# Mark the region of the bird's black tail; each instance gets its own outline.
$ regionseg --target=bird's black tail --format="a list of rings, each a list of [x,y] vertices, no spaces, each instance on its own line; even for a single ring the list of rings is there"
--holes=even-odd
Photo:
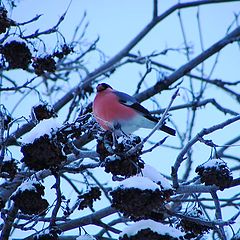
[[[177,135],[176,134],[176,131],[173,129],[165,125],[164,125],[159,129],[173,136]]]

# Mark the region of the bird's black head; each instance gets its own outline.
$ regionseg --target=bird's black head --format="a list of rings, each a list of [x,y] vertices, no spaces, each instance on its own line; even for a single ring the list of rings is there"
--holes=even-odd
[[[102,83],[98,84],[96,88],[98,93],[99,92],[106,90],[108,88],[112,89],[113,88],[109,85],[105,83]]]

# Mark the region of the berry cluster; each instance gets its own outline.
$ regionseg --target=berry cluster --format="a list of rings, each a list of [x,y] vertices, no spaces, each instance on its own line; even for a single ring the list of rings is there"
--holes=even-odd
[[[48,119],[52,117],[56,117],[57,115],[54,109],[46,103],[43,103],[35,106],[33,106],[32,111],[33,118],[37,120],[38,121],[40,121],[44,119]]]
[[[140,220],[128,226],[120,233],[119,240],[183,240],[183,233],[180,231],[174,228],[158,222],[157,221],[149,220]]]
[[[39,57],[33,58],[31,52],[29,48],[25,42],[21,41],[11,40],[13,41],[8,42],[0,47],[0,54],[3,56],[2,61],[2,65],[5,66],[7,62],[7,69],[16,69],[21,68],[19,69],[27,70],[31,62],[33,61],[32,66],[34,70],[35,74],[39,76],[48,73],[54,73],[56,70],[56,64],[55,57],[60,59],[74,51],[73,49],[65,44],[62,46],[62,50],[45,56],[43,57]],[[0,32],[6,30],[6,26],[2,25],[1,24],[5,15],[5,11],[0,7]],[[89,92],[93,92],[92,88]]]
[[[100,156],[100,160],[103,162],[102,166],[104,166],[107,173],[111,173],[115,176],[119,175],[128,177],[135,175],[140,172],[144,165],[140,157],[141,149],[139,149],[130,155],[126,154],[127,152],[141,142],[141,139],[137,136],[130,136],[132,137],[124,136],[121,142],[119,143],[113,149],[113,141],[112,134],[108,131],[106,131],[103,136],[103,137],[98,139],[97,147],[97,151]]]
[[[201,178],[201,182],[206,184],[204,185],[212,185],[214,184],[219,187],[220,190],[225,190],[223,189],[229,187],[233,179],[231,172],[227,165],[223,160],[219,159],[210,159],[210,160],[203,164],[197,167],[195,171]]]
[[[78,205],[78,210],[81,210],[87,207],[88,207],[92,208],[93,206],[93,202],[100,199],[101,193],[100,189],[97,187],[92,187],[90,191],[81,195],[78,197],[80,200],[79,207]]]
[[[47,55],[47,56],[35,58],[33,59],[33,63],[32,65],[34,69],[36,75],[42,75],[47,72],[54,73],[56,70],[56,63],[54,59],[51,55]]]
[[[127,217],[133,220],[145,219],[162,220],[164,215],[158,211],[164,208],[163,206],[164,202],[164,198],[160,190],[157,189],[155,190],[146,189],[144,190],[133,188],[123,188],[119,187],[111,192],[112,200],[112,206],[117,209],[121,212]]]
[[[81,92],[79,93],[80,97],[80,98],[85,99],[87,99],[93,92],[94,94],[94,89],[92,85],[87,85],[87,86],[83,88]]]
[[[105,158],[109,156],[111,156],[111,154],[113,154],[112,146],[113,144],[113,140],[112,135],[110,131],[107,131],[102,134],[101,134],[97,140],[97,145],[96,150],[99,155],[100,161],[104,162]]]
[[[14,159],[10,159],[12,160],[4,161],[3,162],[1,166],[0,171],[2,173],[7,173],[9,178],[10,178],[11,182],[12,181],[16,174],[18,170],[17,164],[15,160]]]
[[[47,73],[54,73],[56,70],[56,62],[54,58],[55,57],[59,58],[57,59],[61,59],[65,56],[73,52],[73,48],[69,47],[68,45],[64,44],[61,51],[57,51],[50,55],[47,55],[43,57],[38,57],[33,59],[33,63],[32,65],[36,74],[39,76],[44,74]]]
[[[36,214],[43,215],[45,214],[49,204],[48,203],[46,199],[41,199],[44,194],[44,186],[39,183],[33,183],[32,188],[20,189],[18,189],[16,193],[12,195],[11,200],[13,200],[16,206],[16,207],[20,209],[22,213],[27,214]]]
[[[7,29],[11,26],[16,26],[16,23],[12,20],[7,17],[7,14],[8,12],[5,8],[1,7],[0,8],[0,34],[3,33],[5,33]]]
[[[202,225],[188,219],[182,218],[184,219],[181,219],[179,224],[178,227],[180,227],[185,233],[186,231],[185,239],[192,239],[202,235],[210,231],[210,228],[207,226]],[[196,208],[195,208],[185,215],[196,218],[197,219],[204,219],[204,216],[201,210]]]
[[[149,228],[145,229],[143,229],[137,232],[137,234],[130,236],[126,235],[126,234],[122,237],[119,238],[119,240],[177,240],[180,238],[173,237],[169,235],[163,234],[165,235],[160,235],[159,233],[155,232],[154,232]]]
[[[57,170],[60,164],[66,160],[66,156],[64,155],[62,150],[63,146],[55,139],[50,138],[47,134],[45,134],[39,138],[35,139],[33,143],[26,144],[21,147],[21,152],[22,152],[24,156],[22,160],[29,168],[37,171],[39,170],[46,169]]]
[[[69,46],[66,44],[65,43],[62,47],[61,51],[57,51],[52,54],[53,57],[57,57],[58,59],[62,59],[63,57],[68,55],[73,52],[73,48]]]
[[[20,68],[26,70],[31,62],[32,55],[28,47],[25,42],[18,42],[14,40],[6,44],[0,48],[0,52],[4,57],[6,61],[8,64],[8,69],[13,69]]]

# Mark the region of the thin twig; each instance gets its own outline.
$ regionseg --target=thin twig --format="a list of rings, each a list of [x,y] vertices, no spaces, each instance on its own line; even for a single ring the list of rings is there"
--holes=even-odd
[[[188,104],[183,104],[176,106],[171,107],[169,110],[169,111],[173,111],[182,109],[187,108],[196,108],[200,107],[205,106],[209,103],[210,103],[214,106],[219,110],[225,114],[229,114],[235,116],[239,115],[239,113],[227,108],[222,107],[214,98],[210,98],[212,99],[206,99],[201,101],[186,103]],[[158,110],[150,111],[153,114],[161,114],[166,110],[163,108]]]
[[[148,136],[143,139],[141,144],[144,145],[153,134],[154,132],[160,128],[163,124],[169,111],[169,110],[173,103],[176,97],[178,96],[179,88],[174,92],[173,96],[172,96],[170,101],[162,116],[161,117],[160,121],[158,122],[149,134]]]
[[[154,133],[156,131],[163,125],[170,108],[175,99],[178,95],[179,89],[177,89],[173,95],[172,94],[171,100],[168,105],[168,106],[165,110],[160,120],[151,131],[142,141],[133,148],[129,150],[126,152],[126,156],[130,156],[131,155],[143,146]]]

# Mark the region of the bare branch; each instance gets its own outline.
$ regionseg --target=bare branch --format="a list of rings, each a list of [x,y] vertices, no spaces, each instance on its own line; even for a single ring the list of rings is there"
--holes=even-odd
[[[214,98],[210,98],[212,99],[207,99],[200,101],[193,102],[191,103],[183,104],[178,106],[174,106],[169,109],[169,111],[173,111],[182,109],[187,108],[195,108],[193,109],[200,107],[205,106],[209,103],[213,104],[216,108],[225,114],[229,114],[235,116],[239,115],[240,114],[230,109],[222,107]],[[152,114],[161,114],[165,111],[164,107],[163,109],[151,111]]]
[[[240,27],[238,27],[226,36],[217,42],[193,59],[178,69],[164,80],[157,83],[152,87],[148,89],[137,95],[136,94],[136,98],[140,101],[143,101],[149,98],[163,90],[166,89],[172,84],[185,75],[197,66],[202,62],[221,50],[223,48],[229,44],[239,40],[240,34]]]
[[[110,207],[106,207],[98,211],[86,216],[79,218],[67,221],[67,222],[59,224],[56,225],[56,228],[64,232],[75,228],[79,228],[79,227],[88,225],[93,224],[97,224],[97,222],[101,219],[105,217],[113,214],[117,212],[114,208]],[[28,240],[32,239],[35,235],[35,234],[25,238],[24,239],[24,240]]]

